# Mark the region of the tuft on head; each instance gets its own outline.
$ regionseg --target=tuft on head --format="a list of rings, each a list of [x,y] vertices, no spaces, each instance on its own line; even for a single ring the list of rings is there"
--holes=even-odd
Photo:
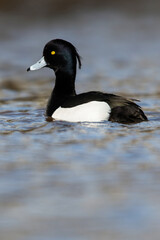
[[[81,57],[78,53],[75,47],[76,55],[76,57],[78,61],[79,68],[80,70],[82,65],[81,62]]]

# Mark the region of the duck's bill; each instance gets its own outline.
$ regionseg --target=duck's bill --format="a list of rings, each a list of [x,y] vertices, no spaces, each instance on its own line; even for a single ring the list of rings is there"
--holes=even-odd
[[[40,69],[46,66],[47,66],[47,64],[43,56],[40,60],[28,68],[27,71],[32,71]]]

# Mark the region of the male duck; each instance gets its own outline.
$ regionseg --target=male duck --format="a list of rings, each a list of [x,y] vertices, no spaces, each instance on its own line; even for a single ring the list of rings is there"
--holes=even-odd
[[[31,71],[39,69],[43,67],[48,67],[54,70],[56,76],[55,85],[50,98],[48,102],[46,111],[46,115],[54,119],[59,120],[74,122],[97,122],[107,120],[114,122],[123,123],[138,123],[142,121],[147,121],[147,118],[139,106],[131,100],[122,97],[117,95],[104,93],[95,91],[79,94],[77,96],[75,89],[76,68],[77,60],[79,64],[79,68],[81,68],[81,60],[79,55],[75,47],[70,43],[64,40],[59,39],[55,39],[47,43],[44,48],[43,53],[43,57],[36,63],[27,69],[27,71],[31,70]]]

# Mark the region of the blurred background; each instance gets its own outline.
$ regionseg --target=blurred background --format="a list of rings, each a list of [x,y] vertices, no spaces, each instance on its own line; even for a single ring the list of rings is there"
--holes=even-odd
[[[159,228],[160,216],[160,164],[159,160],[160,152],[159,144],[160,138],[160,0],[136,0],[132,1],[120,0],[93,1],[57,0],[30,0],[26,1],[14,0],[0,1],[0,214],[0,240],[7,240],[95,240],[133,240],[137,239],[146,240],[159,240],[160,232]],[[77,71],[76,89],[78,93],[93,90],[116,93],[125,96],[140,99],[140,104],[149,118],[149,122],[132,125],[125,125],[107,122],[93,124],[85,123],[49,122],[45,121],[45,107],[54,83],[54,75],[52,71],[47,69],[27,73],[26,69],[41,58],[44,46],[50,39],[61,38],[69,41],[75,45],[82,57],[82,69]]]
[[[26,68],[37,60],[41,56],[44,45],[50,40],[56,38],[62,38],[72,42],[77,47],[82,58],[83,70],[78,72],[79,80],[77,83],[81,92],[85,83],[85,89],[90,88],[103,88],[110,91],[128,92],[131,94],[142,92],[149,93],[148,87],[151,93],[159,91],[159,85],[157,82],[157,71],[159,74],[159,41],[160,37],[159,22],[159,13],[160,5],[159,1],[127,1],[123,0],[117,1],[66,1],[31,1],[0,1],[0,18],[1,22],[0,29],[1,33],[0,38],[1,47],[0,70],[0,76],[2,80],[2,84],[7,85],[9,78],[21,79],[20,84],[18,81],[19,89],[23,78],[27,79],[32,78],[41,78],[45,76],[51,77],[51,72],[47,71],[42,71],[32,74],[26,74]],[[79,86],[84,79],[83,86]],[[154,85],[150,84],[154,79]],[[107,78],[107,82],[103,80]],[[12,85],[16,85],[16,81]],[[6,79],[4,84],[3,79]]]
[[[102,9],[107,8],[105,9],[111,10],[126,11],[130,11],[133,15],[138,14],[146,13],[149,14],[155,14],[155,13],[159,14],[159,10],[160,4],[158,0],[154,0],[152,1],[148,0],[144,1],[145,0],[139,0],[141,1],[136,0],[133,2],[129,2],[125,0],[113,0],[115,1],[108,0],[104,1],[104,0],[97,1],[93,0],[88,0],[87,2],[83,0],[80,2],[75,0],[71,0],[67,2],[63,0],[60,1],[56,0],[46,0],[45,4],[44,1],[40,0],[38,4],[36,1],[29,1],[25,2],[18,0],[14,0],[10,1],[1,1],[1,11],[4,12],[4,11],[9,12],[15,15],[19,13],[24,16],[29,17],[48,17],[48,14],[53,14],[53,13],[57,15],[67,13],[71,13],[75,11],[89,10],[98,9],[96,8]]]

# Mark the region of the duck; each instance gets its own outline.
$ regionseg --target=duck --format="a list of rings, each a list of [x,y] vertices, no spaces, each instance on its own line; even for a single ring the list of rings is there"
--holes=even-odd
[[[54,120],[72,122],[101,122],[108,121],[126,124],[139,123],[143,121],[149,121],[139,105],[136,104],[134,99],[128,99],[124,97],[114,94],[96,91],[93,91],[77,94],[75,88],[75,83],[77,68],[77,64],[81,69],[81,58],[75,46],[71,43],[65,40],[61,39],[55,39],[48,42],[45,46],[43,50],[42,58],[37,62],[29,67],[26,71],[32,71],[47,67],[53,70],[55,74],[55,84],[50,97],[47,104],[46,111],[46,116],[51,118]]]

